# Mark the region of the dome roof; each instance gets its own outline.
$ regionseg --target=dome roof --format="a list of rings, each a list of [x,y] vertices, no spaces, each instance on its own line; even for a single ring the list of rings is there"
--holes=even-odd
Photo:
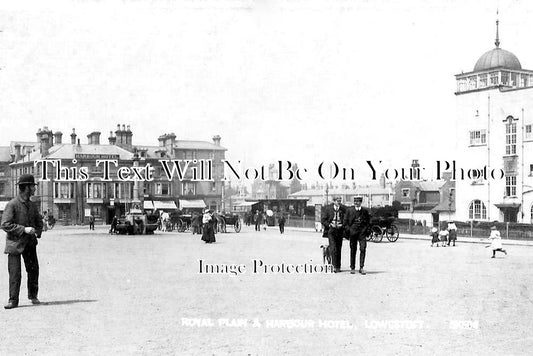
[[[475,64],[474,71],[481,71],[493,68],[502,67],[509,69],[518,70],[522,69],[521,65],[517,57],[512,53],[497,47],[482,55]]]

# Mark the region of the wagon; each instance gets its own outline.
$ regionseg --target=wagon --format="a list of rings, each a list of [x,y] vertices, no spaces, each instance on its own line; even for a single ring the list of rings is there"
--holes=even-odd
[[[377,217],[371,219],[370,224],[370,229],[369,233],[367,237],[367,241],[381,242],[384,235],[391,242],[397,241],[399,237],[399,231],[398,227],[394,224],[395,218],[393,217]]]
[[[233,226],[235,232],[239,233],[241,230],[242,226],[242,222],[239,216],[240,215],[229,213],[224,213],[222,214],[215,214],[215,215],[217,222],[217,231],[225,233],[227,232],[227,226]]]
[[[132,209],[122,218],[118,219],[117,225],[115,231],[119,234],[126,234],[130,235],[139,234],[153,234],[157,227],[157,216],[143,213],[142,210]]]

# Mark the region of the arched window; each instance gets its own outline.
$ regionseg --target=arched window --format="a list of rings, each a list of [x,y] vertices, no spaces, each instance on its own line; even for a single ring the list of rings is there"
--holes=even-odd
[[[483,220],[487,218],[487,213],[485,204],[480,200],[474,200],[470,203],[469,210],[469,219],[476,220]]]

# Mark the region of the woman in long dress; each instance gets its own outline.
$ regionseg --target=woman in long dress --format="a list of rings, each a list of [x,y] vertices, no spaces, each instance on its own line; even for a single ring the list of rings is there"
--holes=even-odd
[[[214,226],[215,220],[213,215],[211,211],[207,209],[206,209],[203,215],[202,219],[203,227],[202,240],[206,243],[212,243],[216,242],[215,237]]]

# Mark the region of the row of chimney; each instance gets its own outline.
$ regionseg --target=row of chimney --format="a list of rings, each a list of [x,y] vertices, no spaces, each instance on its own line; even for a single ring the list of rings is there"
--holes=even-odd
[[[62,144],[62,132],[58,131],[54,133],[46,126],[39,128],[36,134],[40,153],[44,156],[48,156],[50,147]],[[113,137],[113,131],[110,131],[108,139],[110,145],[117,145],[131,150],[132,144],[132,138],[133,134],[130,128],[130,125],[118,124]],[[173,132],[169,134],[164,134],[158,138],[160,147],[169,149],[170,150],[175,146],[176,136]],[[100,145],[100,131],[95,131],[87,135],[89,145]],[[70,136],[72,145],[80,144],[80,140],[78,139],[74,127]],[[19,160],[22,154],[20,144],[15,144],[15,160]],[[221,137],[217,135],[212,138],[215,145],[220,146]]]

